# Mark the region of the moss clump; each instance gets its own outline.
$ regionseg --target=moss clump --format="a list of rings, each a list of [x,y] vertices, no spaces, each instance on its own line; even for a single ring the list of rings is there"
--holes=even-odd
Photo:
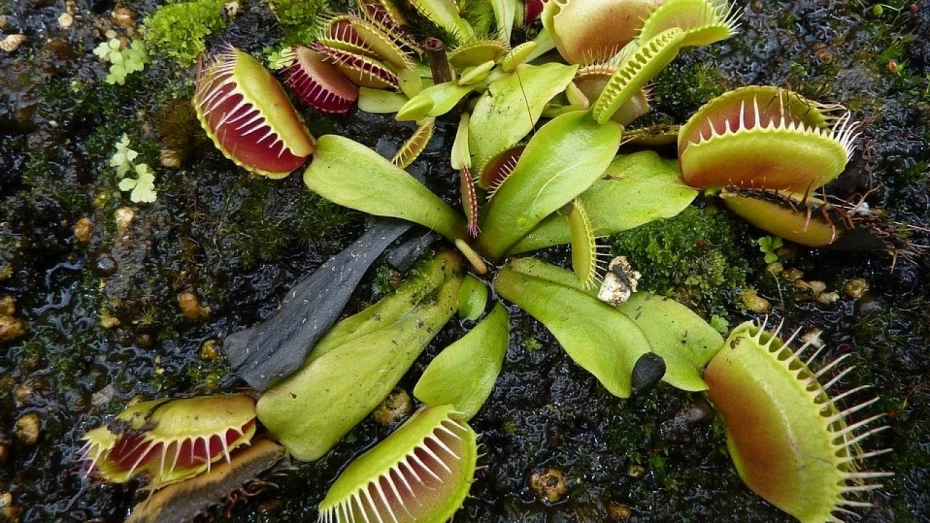
[[[199,55],[205,51],[204,39],[209,35],[222,30],[226,24],[223,14],[223,0],[197,0],[195,1],[167,5],[160,8],[145,18],[143,25],[143,32],[146,45],[159,55],[173,59],[183,66],[190,66]]]
[[[703,208],[690,207],[674,218],[654,222],[613,236],[610,242],[616,255],[626,255],[637,270],[643,274],[639,288],[672,297],[685,304],[704,311],[708,317],[713,314],[725,314],[726,307],[732,300],[734,290],[745,285],[749,266],[745,260],[752,259],[746,251],[747,241],[745,225],[717,208],[708,206]]]
[[[266,0],[280,23],[286,26],[303,28],[316,26],[318,22],[318,17],[327,6],[327,0]]]

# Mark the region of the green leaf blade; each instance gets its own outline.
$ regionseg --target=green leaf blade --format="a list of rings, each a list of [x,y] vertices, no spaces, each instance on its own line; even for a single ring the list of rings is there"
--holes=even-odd
[[[495,155],[516,144],[532,131],[548,102],[564,90],[574,77],[577,67],[554,63],[537,66],[529,65],[519,65],[514,73],[490,83],[488,90],[478,101],[471,117],[469,140],[469,146],[474,167],[481,168]]]
[[[526,147],[513,172],[500,187],[487,206],[487,213],[483,220],[482,230],[477,240],[479,250],[493,260],[499,259],[517,242],[545,218],[575,198],[601,177],[613,158],[619,146],[621,135],[619,126],[612,124],[599,125],[587,112],[574,112],[559,116],[543,126]]]
[[[592,223],[596,237],[602,237],[634,228],[657,219],[674,217],[691,204],[698,192],[684,183],[677,168],[664,161],[659,155],[649,150],[636,153],[617,157],[606,170],[604,178],[597,181],[578,198],[584,206]],[[570,242],[570,230],[565,220],[553,215],[545,219],[509,251],[511,255],[523,253],[555,245],[566,244]]]
[[[706,390],[707,386],[701,377],[704,368],[723,345],[723,338],[715,329],[687,307],[673,300],[657,296],[647,292],[637,292],[628,301],[616,308],[633,321],[644,333],[652,346],[652,350],[661,356],[666,364],[666,373],[662,380],[677,388],[688,391]]]
[[[650,344],[642,330],[630,319],[613,308],[581,291],[525,275],[506,267],[499,272],[494,284],[499,295],[521,307],[546,326],[574,361],[596,377],[610,393],[621,398],[630,397],[632,390],[631,376],[635,365],[641,356],[651,351]]]
[[[462,338],[444,349],[427,367],[414,389],[413,395],[430,407],[452,404],[465,421],[469,420],[478,412],[489,396],[500,372],[509,343],[509,314],[504,306],[499,302],[483,321]]]
[[[376,407],[393,388],[440,329],[452,316],[457,308],[458,293],[461,277],[457,276],[444,283],[432,300],[426,300],[389,326],[353,340],[329,352],[270,389],[257,403],[258,419],[270,430],[297,460],[310,461],[318,459]]]
[[[399,218],[414,222],[436,231],[450,240],[464,237],[465,223],[463,217],[437,196],[407,173],[365,146],[348,139],[333,135],[319,137],[313,161],[304,174],[304,182],[312,191],[337,204],[374,215]]]

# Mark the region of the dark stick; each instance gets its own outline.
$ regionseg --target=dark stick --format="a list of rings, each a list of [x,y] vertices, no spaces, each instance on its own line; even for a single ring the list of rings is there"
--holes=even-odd
[[[425,39],[424,48],[431,70],[434,84],[438,84],[452,81],[451,69],[447,57],[444,43],[440,39],[433,37]]]

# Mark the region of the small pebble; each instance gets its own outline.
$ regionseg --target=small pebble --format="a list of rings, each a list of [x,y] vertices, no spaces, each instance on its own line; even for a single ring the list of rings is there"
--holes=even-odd
[[[798,279],[803,278],[804,273],[798,269],[794,268],[790,268],[782,271],[781,276],[785,279],[792,282]]]
[[[867,281],[861,278],[855,278],[846,283],[844,290],[848,297],[855,299],[861,299],[865,293],[869,290],[869,285]]]
[[[211,339],[204,342],[201,346],[199,354],[200,358],[205,361],[214,361],[219,358],[218,342],[214,339]]]
[[[815,295],[818,295],[825,291],[827,286],[823,281],[812,280],[807,282],[808,285]]]
[[[58,19],[59,26],[63,29],[69,29],[73,23],[73,16],[66,12],[60,15]]]
[[[182,314],[185,318],[197,321],[205,319],[210,315],[211,308],[203,304],[197,294],[191,291],[187,291],[178,295],[177,301]]]
[[[119,267],[116,260],[109,251],[104,250],[96,254],[90,266],[90,269],[93,274],[99,277],[109,277],[116,273]]]
[[[0,522],[7,523],[19,523],[22,509],[13,505],[13,498],[11,493],[7,492],[0,494]]]
[[[770,302],[766,299],[758,295],[757,291],[750,289],[745,289],[742,294],[742,300],[745,307],[750,311],[759,314],[766,314],[770,312],[771,308]]]
[[[531,474],[530,479],[530,486],[540,500],[550,504],[557,503],[563,499],[568,491],[568,487],[566,479],[563,472],[557,468],[553,467],[548,467],[544,469],[538,469]]]
[[[31,402],[32,399],[35,395],[35,390],[31,384],[27,383],[16,384],[13,390],[13,394],[16,406],[21,407]]]
[[[810,300],[815,298],[826,289],[826,283],[819,281],[805,281],[797,278],[793,283],[794,286],[801,291],[797,298],[804,300]]]
[[[812,328],[806,332],[800,337],[800,341],[805,344],[809,344],[813,347],[817,349],[821,348],[825,345],[821,338],[822,333],[823,333],[822,329],[816,328]]]
[[[118,36],[115,30],[111,29],[108,29],[104,34],[104,35],[108,40],[112,40]]]
[[[412,412],[413,403],[409,394],[403,388],[395,388],[375,410],[372,414],[373,419],[378,423],[384,425],[390,425],[406,418]]]
[[[114,212],[114,217],[117,227],[117,231],[121,233],[126,231],[135,216],[135,212],[129,207],[121,207]]]
[[[632,464],[628,469],[628,475],[635,479],[641,478],[645,473],[645,468],[640,465]]]
[[[116,25],[123,27],[132,27],[136,21],[136,14],[133,10],[126,7],[117,7],[112,10],[111,17]]]
[[[639,394],[653,387],[665,375],[667,368],[666,364],[663,358],[657,354],[649,352],[640,356],[637,360],[632,371],[631,382],[631,386],[633,394]]]
[[[108,384],[103,388],[91,395],[91,404],[99,408],[108,405],[115,398],[117,391],[112,384]]]
[[[5,295],[0,298],[0,315],[11,316],[15,313],[16,309],[16,302],[14,297],[10,295]]]
[[[830,292],[824,292],[818,295],[816,299],[818,303],[825,305],[833,305],[838,301],[840,297],[837,292],[832,291]]]
[[[8,53],[12,53],[18,49],[26,40],[26,36],[22,34],[12,34],[4,38],[0,43],[0,49]]]
[[[8,24],[8,19],[6,15],[0,15],[0,30],[5,29],[5,28]]]
[[[0,441],[0,465],[2,465],[9,461],[11,453],[11,449],[9,443],[5,441]]]
[[[111,329],[120,326],[121,322],[117,317],[107,314],[102,314],[100,320],[100,324],[102,328],[107,329]]]
[[[239,1],[232,1],[224,4],[224,9],[228,17],[232,18],[238,15],[240,9],[240,5]]]
[[[181,154],[177,150],[170,148],[163,148],[160,152],[160,161],[161,165],[167,168],[178,168],[181,166],[182,162]]]
[[[607,506],[607,511],[609,516],[612,521],[624,521],[629,520],[632,516],[632,512],[631,508],[625,505],[613,503],[609,503]]]
[[[603,301],[613,306],[617,306],[627,301],[637,290],[638,283],[642,275],[633,269],[628,259],[624,256],[617,256],[610,262],[597,296],[599,300]]]
[[[156,338],[151,333],[143,332],[135,336],[134,343],[137,346],[143,348],[148,348],[154,345]]]
[[[26,326],[24,320],[7,315],[0,315],[0,343],[14,340],[25,335],[26,331]]]
[[[87,217],[83,217],[78,220],[73,229],[75,239],[78,243],[85,244],[89,242],[94,230],[93,222]]]
[[[14,434],[21,442],[27,446],[31,446],[36,444],[38,440],[41,428],[41,421],[37,413],[30,413],[23,416],[17,420],[14,426]]]

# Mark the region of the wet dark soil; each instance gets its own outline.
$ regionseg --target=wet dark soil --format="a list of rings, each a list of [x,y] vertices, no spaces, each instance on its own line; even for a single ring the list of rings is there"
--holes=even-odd
[[[218,154],[185,112],[193,71],[157,61],[119,87],[104,83],[105,69],[91,52],[111,27],[112,1],[77,0],[72,28],[60,29],[58,18],[67,8],[63,0],[0,0],[4,34],[23,33],[28,39],[14,54],[0,53],[0,295],[12,297],[27,335],[0,344],[0,493],[10,492],[23,521],[122,521],[133,503],[135,485],[110,486],[80,477],[76,463],[81,436],[121,410],[131,398],[176,397],[243,389],[215,348],[227,335],[268,318],[290,286],[361,235],[366,218],[328,203],[306,190],[297,174],[278,182],[251,177]],[[483,435],[483,466],[458,521],[611,521],[776,521],[790,520],[744,487],[728,458],[721,425],[687,415],[700,398],[662,385],[627,402],[611,397],[592,377],[573,364],[542,325],[514,309],[512,342],[499,383],[472,425]],[[846,174],[830,190],[841,197],[869,192],[868,204],[885,209],[891,221],[927,228],[930,219],[930,3],[885,5],[880,16],[865,2],[804,1],[747,3],[740,36],[707,49],[685,52],[657,81],[656,120],[681,123],[715,93],[750,83],[790,86],[815,99],[845,103],[866,125]],[[754,239],[764,235],[723,214],[727,240],[692,239],[694,248],[680,256],[698,270],[700,258],[716,248],[746,281],[724,281],[713,299],[691,303],[734,324],[755,316],[738,306],[740,286],[753,287],[773,304],[772,318],[790,329],[822,329],[825,362],[849,353],[856,366],[844,386],[871,384],[881,399],[869,412],[887,412],[890,429],[871,439],[867,447],[896,449],[872,466],[895,473],[884,490],[870,494],[866,522],[930,521],[930,264],[877,253],[839,253],[791,248],[782,262],[841,294],[834,306],[800,298],[791,281],[769,274]],[[276,484],[217,518],[234,521],[308,521],[340,468],[390,430],[367,420],[324,458],[273,478]],[[315,135],[339,132],[390,156],[412,129],[387,118],[356,112],[331,118],[304,110]],[[115,187],[119,179],[107,162],[123,132],[156,173],[157,203],[134,204]],[[209,47],[226,40],[258,55],[284,34],[263,2],[248,1],[225,33],[209,38]],[[442,123],[430,148],[414,167],[441,193],[452,199],[456,182],[445,161],[455,128]],[[553,505],[538,500],[528,484],[531,473],[552,466],[564,471],[569,495]],[[640,259],[645,285],[693,301],[693,282],[661,280],[660,260]],[[384,293],[391,275],[384,263],[376,263],[350,308],[355,311]],[[409,390],[429,359],[464,331],[455,321],[440,334],[402,384]],[[15,421],[32,412],[42,419],[38,443],[29,447],[14,436]],[[162,168],[158,151],[167,142],[188,144],[189,154],[180,168]],[[177,297],[187,291],[195,294],[204,313],[196,320],[182,314]],[[843,287],[854,278],[864,278],[871,288],[860,300],[847,296]],[[91,233],[79,242],[73,230],[82,218],[90,221]],[[156,2],[127,2],[141,14],[153,10]],[[701,201],[702,213],[716,213],[714,201]],[[927,233],[911,231],[911,241],[927,243]]]

